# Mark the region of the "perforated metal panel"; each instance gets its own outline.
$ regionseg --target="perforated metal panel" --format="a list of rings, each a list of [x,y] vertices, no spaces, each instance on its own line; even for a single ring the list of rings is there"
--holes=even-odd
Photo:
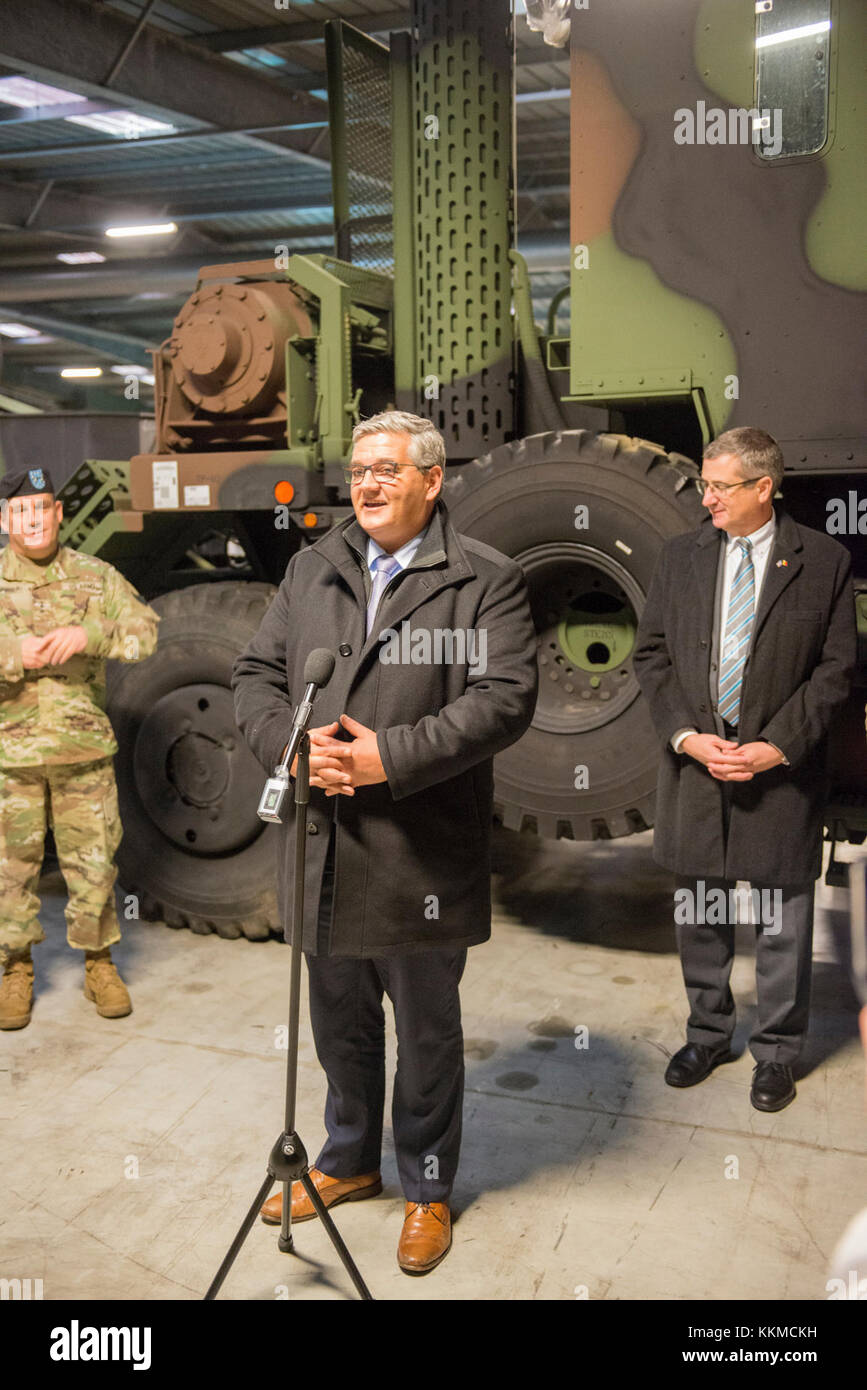
[[[414,175],[414,219],[417,358],[416,367],[419,407],[443,431],[450,457],[474,457],[513,437],[513,343],[509,251],[512,240],[511,12],[507,0],[416,0],[414,11],[417,33],[413,63],[413,114],[416,160]]]

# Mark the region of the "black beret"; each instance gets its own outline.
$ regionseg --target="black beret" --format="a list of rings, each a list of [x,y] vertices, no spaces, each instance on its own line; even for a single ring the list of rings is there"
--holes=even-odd
[[[6,475],[0,481],[0,498],[10,499],[17,496],[36,495],[48,493],[54,495],[56,491],[49,471],[44,468],[30,468]]]

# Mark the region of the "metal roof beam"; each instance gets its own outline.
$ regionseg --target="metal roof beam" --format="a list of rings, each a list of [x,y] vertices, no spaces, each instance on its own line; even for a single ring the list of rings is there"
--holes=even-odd
[[[149,25],[140,32],[114,87],[105,87],[106,54],[121,53],[133,35],[137,24],[116,11],[79,0],[28,0],[26,4],[5,7],[0,44],[0,62],[14,69],[96,99],[113,97],[117,105],[133,108],[137,103],[221,128],[229,112],[235,127],[287,126],[322,119],[322,104],[246,68],[203,51],[195,44]],[[267,149],[284,148],[304,156],[304,147],[289,135],[276,134],[265,142]]]
[[[324,41],[324,20],[296,20],[241,29],[218,30],[189,37],[189,43],[216,53],[240,52],[246,49],[318,41]],[[406,8],[377,14],[343,16],[345,22],[361,32],[372,34],[411,29],[411,14]],[[568,53],[553,53],[543,58],[538,49],[532,48],[523,56],[516,56],[516,66],[522,68],[568,62]]]
[[[308,20],[294,21],[242,29],[220,30],[210,33],[197,35],[189,41],[212,52],[222,53],[272,45],[324,40],[324,21]],[[347,17],[347,23],[367,34],[410,28],[411,18],[407,9],[374,14]]]
[[[62,236],[66,230],[93,227],[95,235],[108,224],[129,222],[137,223],[154,215],[157,209],[140,204],[133,205],[127,202],[111,201],[79,193],[68,193],[52,188],[34,217],[33,210],[44,193],[44,186],[20,182],[2,181],[0,185],[0,228],[31,233],[55,232]]]
[[[44,332],[109,356],[116,356],[125,361],[150,368],[152,364],[150,353],[155,345],[136,337],[82,324],[76,321],[51,315],[29,314],[27,318],[28,324]]]
[[[95,153],[114,152],[126,153],[130,148],[159,146],[229,135],[244,135],[269,134],[299,126],[320,129],[327,125],[327,120],[320,116],[316,121],[290,121],[272,125],[261,125],[175,132],[170,134],[136,137],[132,139],[114,138],[49,146],[38,146],[31,149],[17,149],[0,153],[0,166],[12,166],[27,165],[57,158],[88,157]]]
[[[332,206],[330,189],[290,194],[283,185],[250,196],[222,197],[198,204],[189,201],[177,203],[160,197],[159,204],[131,204],[53,188],[26,230],[33,233],[80,237],[90,231],[93,237],[101,236],[105,226],[114,223],[139,223],[158,218],[168,218],[180,224],[218,222],[240,215],[263,213],[281,214],[299,210],[329,213]],[[42,191],[41,185],[0,180],[0,229],[23,232]],[[568,174],[561,182],[519,185],[516,191],[519,198],[534,199],[568,195]],[[278,229],[281,235],[293,232],[303,236],[305,227]]]
[[[71,232],[81,233],[91,229],[94,237],[100,236],[107,225],[171,219],[181,224],[188,222],[212,222],[248,213],[304,210],[328,212],[331,208],[331,190],[292,194],[281,186],[261,196],[220,198],[199,206],[189,202],[174,205],[162,195],[158,203],[132,205],[128,203],[53,189],[30,224],[26,225],[43,190],[38,184],[0,181],[0,229],[62,236]]]

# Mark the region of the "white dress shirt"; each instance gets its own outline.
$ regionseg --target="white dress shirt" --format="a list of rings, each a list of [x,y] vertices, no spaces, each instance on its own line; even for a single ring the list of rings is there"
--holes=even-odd
[[[754,568],[756,612],[758,608],[763,583],[774,544],[776,528],[776,517],[774,513],[767,522],[747,537],[751,543],[750,554]],[[741,537],[727,537],[722,588],[722,601],[719,626],[720,656],[721,661],[733,580],[743,557],[743,552],[739,544]],[[671,738],[671,745],[675,753],[681,753],[684,740],[698,731],[692,728],[678,730]],[[784,764],[788,764],[783,753]]]
[[[773,514],[769,521],[747,537],[728,537],[726,544],[726,553],[723,578],[722,605],[720,620],[720,647],[722,651],[727,622],[730,598],[734,577],[743,557],[739,542],[742,538],[751,541],[751,557],[754,569],[756,605],[757,610],[763,581],[774,542],[776,526],[776,519]]]

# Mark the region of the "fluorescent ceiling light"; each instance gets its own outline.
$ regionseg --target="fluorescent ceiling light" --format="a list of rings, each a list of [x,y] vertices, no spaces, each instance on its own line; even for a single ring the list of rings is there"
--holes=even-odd
[[[4,322],[0,324],[0,334],[6,337],[19,339],[30,338],[38,336],[39,330],[20,323],[12,322]]]
[[[67,122],[126,139],[137,139],[144,135],[175,132],[176,127],[171,124],[136,114],[126,109],[101,113],[66,117]]]
[[[8,105],[29,109],[55,105],[67,105],[74,102],[83,102],[88,100],[81,94],[54,87],[22,76],[11,76],[0,79],[0,102]]]
[[[831,29],[831,20],[824,20],[771,34],[765,35],[757,38],[755,44],[757,49],[765,48],[827,32]]]
[[[127,237],[151,235],[164,235],[173,233],[178,230],[177,226],[173,221],[168,223],[110,227],[106,229],[105,235],[109,237]]]
[[[60,374],[62,378],[89,378],[100,377],[103,370],[99,367],[68,367],[61,369]]]
[[[538,91],[525,92],[516,94],[515,99],[516,103],[535,103],[545,101],[557,101],[568,100],[571,95],[571,88],[552,88]]]
[[[106,261],[106,257],[97,251],[74,251],[56,254],[58,259],[68,264],[75,264],[98,263]]]

